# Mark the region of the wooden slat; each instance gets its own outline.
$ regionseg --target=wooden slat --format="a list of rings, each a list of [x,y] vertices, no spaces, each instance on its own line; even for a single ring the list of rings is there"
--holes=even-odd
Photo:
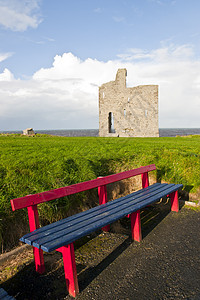
[[[147,197],[152,193],[152,188],[149,194],[146,190],[145,192],[141,189],[141,193],[136,195],[134,193],[131,195],[126,196],[116,200],[108,202],[106,205],[99,206],[65,219],[51,224],[41,228],[38,230],[31,233],[29,233],[19,240],[24,241],[32,246],[36,240],[40,240],[43,237],[45,236],[45,239],[49,239],[48,235],[52,235],[55,231],[55,233],[62,231],[63,229],[68,231],[72,230],[73,232],[75,224],[80,224],[80,227],[83,226],[83,222],[89,223],[95,222],[95,220],[106,213],[110,213],[113,212],[113,209],[118,208],[116,209],[123,209],[123,205],[128,203],[129,199],[131,199],[131,201],[136,201],[135,197],[137,197],[137,201],[138,201],[142,198]],[[160,191],[161,187],[158,188],[153,191],[155,193],[161,192]],[[38,247],[36,244],[33,246]],[[120,208],[119,208],[119,204],[120,204]]]
[[[23,236],[20,240],[23,242],[25,241],[26,237],[28,237],[30,241],[34,241],[35,237],[35,234],[39,239],[41,234],[42,237],[45,230],[45,235],[47,235],[52,232],[52,230],[58,231],[58,230],[64,226],[67,226],[69,223],[72,224],[76,223],[77,221],[81,222],[80,221],[88,219],[97,214],[100,209],[101,212],[102,206],[96,206],[90,209],[79,213],[68,217],[40,228],[36,231],[30,232]],[[138,197],[142,194],[143,196],[144,190],[139,190],[128,195],[114,200],[107,203],[106,206],[109,207],[111,206],[114,207],[121,203],[125,200],[132,197]],[[160,183],[156,183],[145,189],[145,195],[147,195],[149,191],[150,192],[160,188]],[[162,184],[163,186],[168,184]],[[56,228],[59,227],[59,229]]]
[[[91,189],[96,188],[100,186],[108,184],[125,179],[151,171],[155,170],[156,168],[154,164],[148,166],[146,166],[131,170],[123,172],[92,180],[60,188],[31,195],[28,195],[24,197],[12,199],[11,202],[12,210],[15,211],[15,210],[23,208],[41,203],[59,198],[66,196],[84,191]]]
[[[160,184],[160,188],[156,189],[158,190],[151,191],[148,195],[146,189],[143,190],[143,196],[141,193],[140,197],[135,198],[134,196],[123,202],[120,202],[120,205],[115,205],[115,201],[112,201],[102,206],[100,206],[98,211],[93,215],[86,219],[81,220],[77,220],[77,225],[75,219],[73,223],[69,225],[72,226],[64,229],[55,233],[50,234],[51,229],[48,233],[49,235],[48,237],[44,231],[43,233],[44,237],[42,239],[40,235],[38,240],[31,241],[34,246],[39,247],[45,251],[49,252],[54,250],[62,246],[70,243],[94,231],[119,219],[128,214],[138,210],[148,205],[173,192],[183,185],[172,185],[174,184],[166,185]],[[27,234],[25,241],[28,242]],[[40,229],[36,230],[39,234]]]
[[[82,217],[80,219],[77,213],[77,218],[70,222],[66,223],[61,226],[57,227],[54,227],[45,231],[45,236],[43,232],[40,237],[39,235],[29,237],[28,241],[35,247],[39,247],[39,244],[43,244],[50,239],[50,235],[52,240],[57,238],[57,236],[65,235],[68,234],[75,232],[75,230],[78,230],[89,224],[91,224],[104,218],[109,214],[113,214],[120,210],[122,210],[133,204],[136,201],[135,194],[134,197],[124,197],[123,201],[120,201],[120,204],[113,201],[109,202],[110,205],[106,204],[107,205],[98,206],[98,210],[94,211],[93,211],[87,215]],[[141,201],[145,196],[146,198],[148,194],[144,193],[139,196],[137,196],[137,202]],[[160,192],[157,190],[153,192],[155,193]],[[149,196],[151,195],[149,192]],[[25,241],[26,243],[26,238]]]
[[[2,298],[4,297],[8,294],[7,293],[3,288],[0,288],[0,299],[4,299]]]
[[[11,296],[9,296],[7,292],[2,288],[0,288],[0,299],[3,300],[14,300],[15,298]]]
[[[152,197],[147,200],[142,201],[125,209],[121,209],[114,214],[105,216],[98,221],[95,221],[95,222],[91,224],[91,223],[84,227],[85,228],[82,227],[78,230],[75,232],[71,232],[66,238],[66,235],[60,237],[43,245],[39,246],[45,251],[50,252],[54,250],[61,245],[66,244],[73,242],[78,239],[99,229],[107,225],[112,223],[117,220],[129,214],[130,213],[134,212],[143,208],[147,205],[151,204],[165,196],[166,196],[166,193],[161,193]],[[175,190],[172,188],[168,190],[168,194],[169,193],[173,192]]]
[[[165,191],[150,197],[147,199],[146,197],[142,199],[136,203],[134,203],[135,199],[133,199],[132,203],[130,202],[122,207],[119,207],[110,213],[108,212],[104,212],[104,214],[100,216],[99,217],[99,221],[97,217],[96,219],[98,220],[93,219],[94,222],[92,224],[91,222],[84,227],[82,223],[77,230],[71,232],[68,236],[68,242],[72,242],[78,239],[79,238],[91,233],[92,232],[105,226],[112,223],[117,220],[125,216],[130,213],[134,212],[143,208],[147,205],[151,204],[177,189],[177,187],[171,187]],[[66,231],[65,234],[61,237],[51,242],[44,243],[44,244],[40,246],[46,251],[46,250],[50,251],[54,250],[58,243],[66,243],[66,236],[65,238]]]

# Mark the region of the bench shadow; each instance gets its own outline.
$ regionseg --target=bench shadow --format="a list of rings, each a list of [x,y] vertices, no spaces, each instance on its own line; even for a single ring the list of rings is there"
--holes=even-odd
[[[89,267],[81,273],[78,277],[80,292],[81,292],[97,277],[114,261],[130,246],[130,244],[134,243],[139,244],[136,242],[132,241],[131,234],[131,226],[129,218],[124,218],[119,220],[121,227],[117,226],[118,229],[111,230],[111,232],[124,234],[126,234],[128,237],[98,264],[94,266]],[[142,238],[144,239],[155,227],[159,225],[159,223],[163,221],[170,212],[171,214],[171,205],[169,199],[165,199],[161,202],[163,203],[155,204],[145,208],[141,213]],[[181,209],[184,204],[180,204],[180,211]],[[158,207],[158,206],[162,205],[162,208]]]
[[[171,202],[169,198],[165,197],[166,198],[163,198],[162,202],[158,202],[144,209],[141,214],[141,219],[142,235],[144,239],[150,232],[154,230],[154,228],[158,226],[167,216],[168,214],[173,213],[177,213],[175,212],[171,212]],[[183,202],[179,202],[179,210],[181,210],[184,205],[184,203]]]
[[[162,178],[163,178],[166,173],[171,171],[171,168],[164,166],[161,168],[157,168],[156,173],[156,182],[161,183]]]
[[[86,244],[87,244],[87,242],[92,240],[94,239],[101,234],[102,231],[100,230],[97,231],[92,233],[87,235],[88,236],[83,237],[78,240],[74,242],[74,248],[75,250],[80,248]]]
[[[179,194],[183,200],[188,201],[190,200],[190,192],[194,186],[192,185],[186,185],[184,188],[179,191]]]
[[[99,263],[97,265],[89,267],[78,276],[79,286],[80,292],[81,292],[104,270],[114,261],[129,247],[132,242],[131,238],[129,237],[127,237],[125,241],[122,243],[116,248]]]
[[[45,272],[42,276],[35,271],[35,265],[33,261],[27,265],[21,265],[19,270],[17,274],[16,274],[11,278],[6,281],[1,285],[7,292],[11,296],[15,297],[15,299],[20,300],[29,299],[27,300],[52,299],[64,299],[66,296],[66,292],[65,279],[63,274],[62,276],[63,266],[61,266],[55,270],[52,271],[49,263],[45,261]]]

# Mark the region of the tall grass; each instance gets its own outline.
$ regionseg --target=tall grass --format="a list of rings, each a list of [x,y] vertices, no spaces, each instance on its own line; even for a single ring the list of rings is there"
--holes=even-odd
[[[196,136],[169,138],[110,138],[88,137],[58,137],[38,134],[36,137],[29,137],[18,135],[0,135],[0,243],[7,248],[11,247],[16,241],[13,233],[17,230],[23,232],[27,230],[26,226],[27,222],[27,213],[23,210],[13,213],[11,210],[10,199],[44,191],[92,179],[113,173],[153,163],[157,166],[157,179],[175,183],[182,183],[186,191],[196,193],[200,186],[200,136]],[[44,204],[39,207],[40,218],[43,224],[56,220],[68,214],[69,209],[73,210],[77,206],[85,205],[84,202],[89,201],[87,192],[67,197]]]

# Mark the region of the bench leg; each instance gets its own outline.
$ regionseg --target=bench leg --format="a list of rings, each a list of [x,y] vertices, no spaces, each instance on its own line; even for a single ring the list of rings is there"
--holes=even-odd
[[[35,229],[39,228],[39,219],[37,205],[33,205],[29,207],[27,207],[29,220],[30,232],[34,231]],[[45,267],[44,262],[43,251],[40,249],[33,247],[33,252],[35,261],[36,271],[41,274],[45,272]]]
[[[141,174],[142,182],[142,188],[145,188],[149,186],[149,183],[148,172],[144,172],[146,173]]]
[[[142,238],[141,229],[140,210],[137,211],[132,213],[131,212],[130,218],[131,216],[131,227],[132,235],[132,239],[136,241],[141,242]]]
[[[36,271],[41,274],[43,274],[45,271],[44,259],[43,255],[43,251],[40,249],[33,247],[33,251],[35,262]]]
[[[178,212],[179,210],[179,206],[178,195],[178,191],[174,191],[176,192],[171,193],[169,196],[171,200],[171,211],[173,211]]]
[[[101,205],[107,203],[107,190],[106,185],[102,186],[99,186],[98,189],[99,201],[99,205]],[[110,228],[110,225],[107,225],[103,227],[102,230],[102,231],[109,232]],[[97,177],[100,178],[102,177]]]
[[[75,259],[74,248],[73,243],[69,244],[69,245],[61,247],[57,249],[56,250],[62,253],[63,257],[64,270],[65,274],[66,283],[69,294],[73,297],[76,297],[79,292],[78,282],[77,275]]]

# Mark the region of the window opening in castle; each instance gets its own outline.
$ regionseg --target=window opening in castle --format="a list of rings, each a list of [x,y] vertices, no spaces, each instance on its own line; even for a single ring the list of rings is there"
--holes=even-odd
[[[148,111],[146,109],[145,111],[145,117],[147,117],[147,115]]]
[[[126,117],[126,109],[124,109],[124,117]]]
[[[112,112],[109,112],[109,119],[108,117],[109,121],[108,119],[109,123],[109,133],[115,133],[114,124],[114,116]]]

